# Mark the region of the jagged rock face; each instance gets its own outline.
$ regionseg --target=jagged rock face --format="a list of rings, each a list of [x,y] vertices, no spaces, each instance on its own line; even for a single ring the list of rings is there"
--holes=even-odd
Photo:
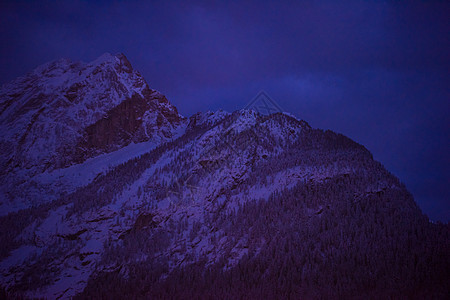
[[[47,169],[60,168],[104,152],[115,150],[128,144],[133,141],[137,142],[152,139],[167,139],[172,137],[173,131],[183,119],[172,105],[159,93],[150,89],[140,74],[132,68],[126,57],[122,54],[115,56],[107,54],[88,64],[66,60],[59,60],[39,67],[32,72],[2,87],[0,94],[0,129],[2,133],[0,140],[1,155],[0,160],[3,172],[11,172],[14,168],[27,169],[36,168],[37,172]]]
[[[84,133],[76,148],[75,160],[80,163],[86,159],[100,154],[114,151],[126,146],[131,142],[138,143],[144,142],[150,140],[155,140],[159,142],[170,139],[174,137],[174,130],[182,124],[183,118],[178,114],[176,109],[170,106],[169,102],[164,96],[157,92],[146,89],[141,94],[134,94],[106,113],[104,117],[93,124],[85,128]]]

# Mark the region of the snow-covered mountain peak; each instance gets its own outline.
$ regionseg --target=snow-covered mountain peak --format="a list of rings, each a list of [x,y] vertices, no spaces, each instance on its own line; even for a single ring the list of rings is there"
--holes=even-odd
[[[105,52],[92,62],[93,65],[99,65],[105,63],[114,63],[118,61],[119,60],[119,56],[125,56],[121,53],[116,55],[112,55],[111,53],[107,52]]]
[[[185,119],[167,99],[164,95],[149,88],[143,77],[133,68],[124,54],[113,55],[106,53],[90,63],[74,62],[68,59],[61,59],[39,66],[33,71],[3,86],[0,92],[0,176],[13,172],[19,172],[25,176],[21,180],[46,170],[52,170],[83,162],[89,158],[117,150],[129,144],[152,141],[159,143],[173,138],[182,133],[185,127]],[[7,186],[15,186],[17,177],[8,176]],[[3,196],[11,201],[15,196]]]
[[[252,127],[256,124],[258,123],[258,119],[261,117],[258,112],[255,111],[250,109],[243,109],[233,113],[234,120],[233,125],[229,127],[233,129],[237,132],[245,131],[246,130]]]
[[[261,114],[256,111],[256,110],[250,108],[248,109],[242,109],[237,111],[236,114],[237,114],[242,117],[249,118],[255,118]]]

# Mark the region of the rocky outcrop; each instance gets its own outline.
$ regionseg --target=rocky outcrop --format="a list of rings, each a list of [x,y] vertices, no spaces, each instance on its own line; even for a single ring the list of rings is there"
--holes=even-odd
[[[77,152],[75,155],[75,161],[82,162],[87,158],[117,150],[133,142],[138,143],[154,139],[159,140],[170,139],[174,137],[174,129],[181,125],[184,119],[180,116],[175,108],[170,107],[169,103],[165,97],[157,92],[145,89],[142,94],[135,93],[115,107],[107,112],[105,116],[85,129],[84,133],[77,146]]]

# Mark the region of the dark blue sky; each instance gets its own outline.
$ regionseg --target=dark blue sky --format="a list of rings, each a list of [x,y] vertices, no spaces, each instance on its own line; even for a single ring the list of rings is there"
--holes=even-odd
[[[0,83],[5,83],[45,62],[63,57],[75,60],[91,61],[105,52],[115,53],[123,52],[146,79],[150,86],[166,94],[185,117],[199,111],[223,109],[233,111],[244,107],[260,90],[264,90],[285,110],[309,122],[312,126],[341,132],[367,147],[375,157],[404,182],[426,214],[434,220],[450,221],[450,23],[450,5],[443,1],[408,1],[408,5],[394,1],[317,1],[287,2],[225,1],[215,5],[198,2],[100,1],[3,1],[0,5]]]

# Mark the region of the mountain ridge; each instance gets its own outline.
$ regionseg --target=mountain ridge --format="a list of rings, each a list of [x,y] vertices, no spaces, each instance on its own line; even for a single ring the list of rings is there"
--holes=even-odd
[[[202,298],[335,298],[428,296],[443,297],[449,289],[449,262],[446,258],[450,245],[449,225],[430,223],[403,184],[380,164],[365,147],[340,134],[313,128],[305,121],[283,113],[263,115],[253,110],[245,109],[229,113],[222,111],[198,113],[188,118],[181,117],[163,95],[147,87],[145,82],[128,91],[129,98],[119,98],[117,111],[103,110],[103,114],[84,131],[81,157],[60,168],[27,171],[18,167],[17,173],[5,173],[13,178],[2,185],[0,191],[12,193],[10,200],[35,199],[19,206],[0,217],[0,242],[5,246],[0,253],[0,283],[12,295],[57,298]],[[114,77],[107,66],[91,76]],[[75,89],[68,95],[74,102],[83,97],[83,93]],[[122,60],[118,56],[105,55],[96,60],[100,65],[109,59]],[[122,62],[117,65],[129,74],[131,63]],[[53,68],[59,83],[61,75],[50,62],[44,69]],[[152,128],[159,138],[153,139],[144,130]],[[149,112],[148,122],[138,122]],[[100,95],[109,87],[101,84]],[[94,74],[97,67],[94,63],[89,74]],[[17,189],[11,186],[19,181],[23,181]]]

